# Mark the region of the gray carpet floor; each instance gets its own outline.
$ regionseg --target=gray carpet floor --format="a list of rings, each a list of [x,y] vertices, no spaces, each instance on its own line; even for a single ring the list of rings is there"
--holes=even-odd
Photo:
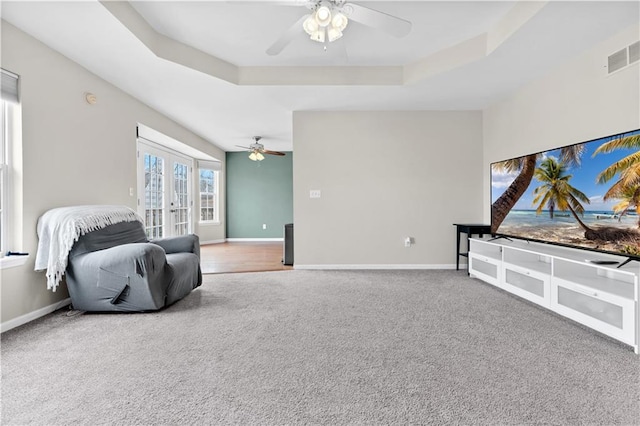
[[[62,310],[2,335],[2,424],[74,425],[79,424],[248,424],[269,425],[292,424],[443,424],[491,425],[496,424],[620,425],[640,424],[640,359],[630,348],[474,279],[459,271],[287,271],[281,272],[207,275],[203,286],[164,311],[144,314],[88,314],[72,316]]]

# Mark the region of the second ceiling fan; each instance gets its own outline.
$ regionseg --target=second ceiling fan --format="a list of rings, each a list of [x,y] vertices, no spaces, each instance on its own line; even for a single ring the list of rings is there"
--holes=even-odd
[[[248,147],[237,145],[235,145],[239,147],[248,150],[249,154],[249,158],[253,161],[261,161],[265,158],[263,154],[273,155],[280,156],[285,156],[286,154],[282,152],[276,151],[266,150],[263,144],[259,143],[262,138],[261,136],[253,136],[254,142]]]
[[[303,2],[312,13],[303,16],[287,30],[266,50],[267,54],[272,56],[277,55],[296,37],[300,34],[302,28],[309,35],[312,40],[322,43],[327,41],[332,42],[342,37],[343,32],[350,21],[358,22],[362,24],[385,32],[396,37],[406,36],[411,30],[411,22],[395,16],[344,0],[312,0]],[[301,3],[293,1],[294,4]]]

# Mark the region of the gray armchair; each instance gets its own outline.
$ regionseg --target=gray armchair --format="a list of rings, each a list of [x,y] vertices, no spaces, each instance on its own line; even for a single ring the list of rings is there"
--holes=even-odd
[[[66,275],[67,285],[74,309],[89,311],[121,311],[125,312],[158,310],[183,298],[202,283],[199,240],[197,235],[189,235],[148,241],[142,223],[137,221],[113,224],[80,236],[69,254]]]

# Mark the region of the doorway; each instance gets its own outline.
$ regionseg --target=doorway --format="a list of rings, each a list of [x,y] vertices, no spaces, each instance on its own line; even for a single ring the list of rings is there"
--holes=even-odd
[[[143,217],[146,231],[148,238],[160,238],[184,235],[192,232],[193,226],[193,191],[192,187],[193,159],[173,151],[155,146],[138,139],[138,193],[142,195],[138,200],[138,212]]]

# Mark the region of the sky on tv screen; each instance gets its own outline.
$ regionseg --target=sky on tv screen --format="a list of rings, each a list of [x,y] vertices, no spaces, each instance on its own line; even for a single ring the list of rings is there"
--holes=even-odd
[[[615,181],[615,178],[604,184],[597,183],[597,176],[613,163],[639,150],[639,148],[615,150],[609,153],[601,153],[594,155],[595,150],[604,143],[620,136],[616,135],[583,143],[585,150],[582,155],[580,166],[567,167],[567,173],[572,176],[570,180],[571,185],[581,191],[588,196],[590,203],[584,205],[585,211],[612,211],[613,206],[619,203],[619,199],[604,200],[603,196]],[[518,174],[517,172],[508,173],[497,171],[492,168],[491,177],[491,198],[492,203],[498,198],[513,181]],[[534,178],[526,191],[511,210],[535,210],[538,206],[533,204],[533,190],[541,184]],[[536,164],[537,168],[548,156],[560,160],[560,148],[539,153]],[[640,134],[640,130],[624,133],[624,136]]]

